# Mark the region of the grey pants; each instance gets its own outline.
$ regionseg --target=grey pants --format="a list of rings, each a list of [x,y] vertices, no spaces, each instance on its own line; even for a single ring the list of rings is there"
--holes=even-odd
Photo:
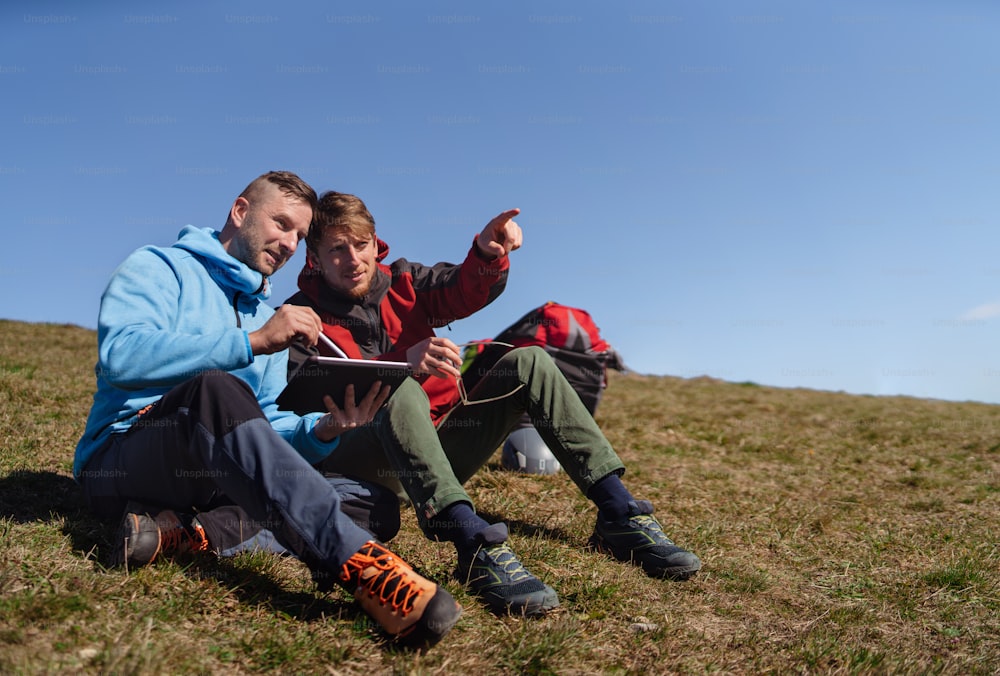
[[[247,384],[226,372],[211,371],[199,375],[170,390],[125,433],[113,435],[106,446],[91,459],[79,478],[86,499],[95,513],[106,518],[119,518],[130,500],[144,505],[189,512],[208,511],[229,505],[236,505],[245,519],[258,527],[265,527],[282,547],[293,552],[309,565],[316,577],[334,573],[373,536],[341,511],[341,497],[330,481],[308,463],[270,426]]]

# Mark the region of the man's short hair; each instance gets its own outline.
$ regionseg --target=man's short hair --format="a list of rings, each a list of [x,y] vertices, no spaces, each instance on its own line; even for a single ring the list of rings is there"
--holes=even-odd
[[[314,213],[317,206],[317,195],[314,189],[296,174],[288,171],[272,171],[261,175],[252,181],[243,191],[240,196],[252,202],[259,192],[268,184],[276,185],[285,195],[298,199],[307,204]]]
[[[375,220],[362,200],[354,195],[332,191],[327,191],[320,196],[317,207],[314,212],[314,218],[306,239],[307,246],[313,251],[318,251],[319,246],[326,233],[331,231],[337,234],[345,233],[358,240],[367,240],[375,234]]]

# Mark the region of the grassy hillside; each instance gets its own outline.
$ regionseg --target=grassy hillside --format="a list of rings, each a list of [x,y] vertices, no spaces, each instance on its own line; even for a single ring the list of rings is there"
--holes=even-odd
[[[481,512],[509,521],[514,546],[530,569],[558,589],[562,611],[537,621],[493,617],[449,577],[455,558],[450,547],[423,540],[410,513],[392,545],[426,574],[446,584],[467,609],[455,631],[425,656],[388,649],[345,595],[317,596],[301,563],[259,554],[223,561],[204,558],[161,563],[129,574],[104,568],[112,530],[86,513],[70,473],[72,453],[92,396],[95,334],[76,327],[0,321],[0,672],[177,672],[500,673],[999,673],[1000,646],[1000,406],[869,397],[662,377],[614,376],[597,418],[630,469],[625,481],[637,495],[653,500],[668,534],[703,558],[703,572],[685,584],[651,580],[637,570],[583,550],[595,513],[565,477],[514,476],[493,464],[470,483]]]

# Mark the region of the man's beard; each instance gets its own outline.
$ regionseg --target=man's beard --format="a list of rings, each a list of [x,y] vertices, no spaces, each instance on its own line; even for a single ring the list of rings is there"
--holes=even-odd
[[[239,250],[241,255],[236,257],[250,268],[266,277],[272,275],[280,269],[287,260],[280,252],[276,253],[266,248],[265,244],[259,230],[249,216],[237,237]],[[266,251],[274,260],[273,269],[269,271],[265,270],[263,260]]]
[[[363,300],[367,295],[371,288],[374,277],[374,274],[367,277],[361,284],[349,289],[341,290],[341,294],[352,300],[357,301]]]

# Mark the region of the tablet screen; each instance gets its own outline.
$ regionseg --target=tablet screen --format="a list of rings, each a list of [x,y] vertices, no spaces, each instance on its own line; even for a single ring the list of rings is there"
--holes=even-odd
[[[327,412],[323,400],[324,395],[330,395],[339,408],[344,409],[345,386],[354,384],[355,399],[359,400],[366,395],[373,384],[377,381],[394,389],[407,377],[413,373],[409,363],[372,360],[351,359],[317,356],[311,356],[292,374],[285,388],[276,400],[280,410],[291,410],[300,415],[310,412]]]

